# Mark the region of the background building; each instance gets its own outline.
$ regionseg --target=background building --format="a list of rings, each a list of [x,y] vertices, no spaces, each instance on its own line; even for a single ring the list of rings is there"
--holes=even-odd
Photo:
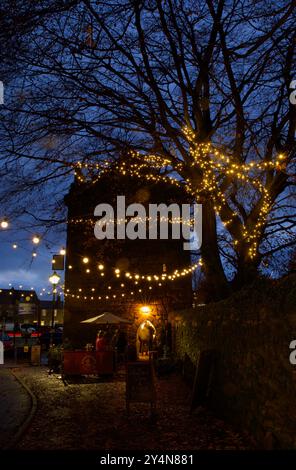
[[[52,322],[52,314],[54,319],[54,324],[62,325],[63,324],[64,316],[64,309],[63,302],[62,302],[58,299],[57,301],[53,313],[53,304],[52,300],[44,300],[40,301],[40,326],[51,326]]]
[[[0,316],[1,328],[3,323],[5,323],[7,329],[12,329],[15,323],[20,325],[25,324],[34,324],[38,325],[40,309],[40,303],[35,291],[31,290],[17,290],[13,288],[8,289],[0,289]]]

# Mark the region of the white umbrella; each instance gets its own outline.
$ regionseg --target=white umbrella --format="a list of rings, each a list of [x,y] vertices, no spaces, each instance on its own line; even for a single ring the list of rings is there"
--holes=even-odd
[[[128,320],[124,319],[109,312],[104,312],[103,314],[93,317],[92,317],[81,322],[81,323],[92,324],[113,324],[128,323],[132,323]]]

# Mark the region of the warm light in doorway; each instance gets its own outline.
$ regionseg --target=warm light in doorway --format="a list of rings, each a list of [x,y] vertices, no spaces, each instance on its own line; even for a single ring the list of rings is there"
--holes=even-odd
[[[148,315],[150,313],[151,309],[149,306],[142,306],[140,309],[141,313]]]

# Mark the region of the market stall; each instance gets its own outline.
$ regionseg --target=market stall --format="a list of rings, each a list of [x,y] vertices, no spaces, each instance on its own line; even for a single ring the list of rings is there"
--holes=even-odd
[[[82,321],[83,324],[90,324],[100,326],[101,328],[97,334],[96,347],[91,345],[87,345],[85,350],[63,350],[63,360],[62,371],[64,376],[79,375],[113,375],[116,369],[116,350],[114,338],[115,334],[112,329],[112,326],[117,327],[121,324],[129,324],[130,322],[109,312],[106,312],[102,314]]]

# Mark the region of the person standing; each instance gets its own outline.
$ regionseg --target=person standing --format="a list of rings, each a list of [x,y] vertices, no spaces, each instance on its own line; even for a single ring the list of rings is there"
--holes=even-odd
[[[107,346],[107,342],[105,337],[105,333],[100,330],[97,334],[96,345],[96,351],[105,351]]]

